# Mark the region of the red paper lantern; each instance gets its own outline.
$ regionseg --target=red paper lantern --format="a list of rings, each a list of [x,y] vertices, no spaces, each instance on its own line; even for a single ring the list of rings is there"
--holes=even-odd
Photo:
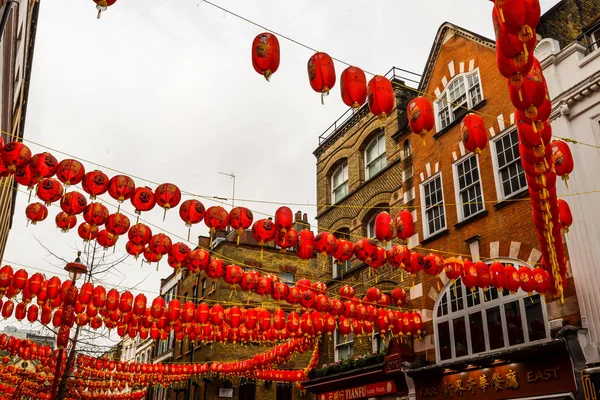
[[[392,219],[389,213],[385,212],[381,212],[376,216],[375,221],[375,235],[378,240],[385,246],[387,245],[387,242],[391,240],[393,236],[392,227]]]
[[[84,211],[83,216],[84,220],[89,224],[93,226],[100,226],[105,224],[108,219],[109,215],[109,211],[104,205],[100,203],[94,202],[87,205]]]
[[[172,242],[170,238],[166,235],[162,233],[158,233],[160,234],[153,235],[148,243],[148,248],[150,252],[162,255],[166,255],[171,251],[172,247]]]
[[[371,239],[363,238],[354,243],[353,250],[356,258],[369,264],[373,259],[377,258],[377,242]]]
[[[299,232],[297,236],[296,249],[296,255],[301,259],[306,260],[311,259],[314,255],[314,236],[312,232],[308,229],[304,229]]]
[[[64,212],[61,212],[56,215],[55,220],[57,227],[61,229],[63,232],[67,232],[71,229],[75,227],[77,223],[77,217],[74,215],[70,215]]]
[[[376,116],[381,120],[385,120],[393,111],[395,107],[395,98],[391,81],[384,77],[377,75],[370,80],[368,84],[368,98],[369,108],[372,114]]]
[[[411,253],[411,258],[410,263],[406,264],[405,265],[404,267],[406,272],[407,272],[412,275],[417,273],[424,269],[423,268],[425,263],[424,257],[418,253],[414,252],[416,253]]]
[[[570,208],[567,202],[563,199],[559,199],[557,203],[558,211],[559,221],[561,228],[566,232],[568,232],[569,228],[573,223],[573,219]]]
[[[96,239],[98,232],[98,228],[96,225],[92,225],[86,222],[83,223],[78,226],[78,234],[84,241],[85,242]]]
[[[380,299],[382,295],[381,290],[375,287],[372,287],[366,290],[366,296],[371,302],[375,302]]]
[[[62,184],[57,180],[53,178],[44,178],[38,183],[36,191],[39,198],[44,201],[47,206],[54,202],[60,200],[64,192]]]
[[[215,280],[223,277],[225,272],[224,267],[224,261],[215,257],[212,257],[208,266],[206,270],[206,274],[212,279]]]
[[[532,270],[532,279],[534,283],[534,287],[537,292],[541,294],[544,294],[550,291],[551,286],[549,273],[544,268],[537,267]]]
[[[313,90],[321,94],[322,104],[323,102],[323,96],[329,94],[330,89],[332,89],[336,82],[336,77],[334,64],[332,59],[328,54],[321,52],[317,52],[309,59],[307,67],[310,84]]]
[[[469,151],[479,153],[487,146],[488,138],[484,121],[478,114],[470,113],[461,121],[461,130],[462,142],[465,148]]]
[[[248,209],[244,207],[237,207],[233,208],[229,214],[229,219],[230,225],[233,229],[237,231],[238,235],[238,243],[239,241],[239,235],[243,234],[244,231],[252,226],[253,220],[253,213]]]
[[[85,173],[85,169],[81,162],[71,159],[66,159],[61,161],[58,165],[56,169],[56,176],[65,186],[76,185],[82,181]]]
[[[423,141],[425,135],[434,128],[435,122],[433,107],[430,101],[425,97],[416,97],[410,101],[407,107],[407,112],[409,125],[412,132],[419,135]]]
[[[126,175],[116,175],[109,180],[108,187],[108,192],[111,197],[121,203],[131,198],[135,191],[135,183],[132,178]]]
[[[480,261],[474,264],[477,271],[477,286],[481,288],[486,292],[488,288],[492,282],[492,278],[489,267],[485,262]]]
[[[107,10],[107,8],[115,4],[117,0],[93,0],[96,4],[96,8],[98,11],[97,17],[98,19],[102,16],[101,15],[102,12]]]
[[[278,232],[284,233],[292,227],[294,220],[293,213],[289,207],[282,206],[276,210],[274,223],[275,225],[275,230]]]
[[[352,108],[357,108],[361,106],[365,103],[367,96],[367,85],[365,73],[360,68],[351,66],[342,71],[340,83],[342,100],[348,106]]]
[[[128,241],[125,246],[127,253],[133,256],[137,259],[138,256],[144,253],[144,245],[142,245],[136,244],[130,241]]]
[[[15,171],[18,167],[23,167],[30,161],[31,157],[31,151],[26,145],[21,142],[9,142],[1,148],[0,154],[4,163],[9,171]]]
[[[316,252],[325,255],[332,255],[335,253],[337,245],[337,240],[333,234],[325,231],[319,233],[315,236],[314,247]]]
[[[504,267],[505,271],[504,270],[505,277],[504,288],[508,290],[511,293],[516,293],[520,286],[519,272],[513,265],[509,264]]]
[[[446,276],[449,280],[453,283],[462,276],[463,272],[463,268],[464,264],[462,260],[457,258],[452,257],[444,260],[444,268]]]
[[[165,183],[160,185],[156,188],[155,193],[156,204],[165,210],[165,212],[171,208],[176,207],[180,203],[181,199],[181,192],[179,188],[175,185],[170,183]]]
[[[26,216],[29,221],[34,225],[38,222],[40,222],[46,219],[48,215],[48,211],[46,206],[43,204],[38,202],[34,203],[28,205],[26,209]]]
[[[427,274],[431,275],[436,276],[440,274],[444,268],[444,261],[442,257],[436,254],[430,254],[424,257],[424,262],[423,269]]]
[[[84,191],[90,195],[90,199],[94,200],[96,196],[104,194],[108,189],[109,181],[108,176],[101,171],[95,170],[85,174],[82,181],[82,187]]]
[[[504,264],[497,262],[493,262],[489,267],[489,271],[491,275],[491,283],[498,291],[502,291],[506,286],[506,281],[507,279],[506,274],[506,270]]]
[[[96,240],[98,243],[106,249],[115,245],[118,239],[118,236],[113,234],[109,232],[105,229],[99,231]]]
[[[217,231],[225,230],[229,224],[229,216],[227,212],[223,207],[219,206],[212,206],[207,209],[204,217],[205,225],[209,228],[211,236]]]
[[[30,159],[29,165],[34,179],[38,180],[51,177],[55,174],[58,162],[56,158],[52,154],[45,152],[36,154]]]
[[[403,240],[407,240],[414,235],[415,231],[414,222],[412,214],[409,210],[405,209],[399,211],[395,218],[395,224],[396,234],[399,239]]]
[[[141,214],[141,212],[149,211],[154,208],[156,204],[156,200],[154,192],[150,188],[146,187],[139,187],[135,189],[134,193],[130,199],[131,203],[135,207],[135,211],[137,214]]]
[[[500,20],[508,31],[516,35],[524,42],[534,37],[534,30],[540,20],[541,10],[539,0],[513,0],[509,1],[504,1],[502,5],[496,4],[495,8],[497,8],[500,15]]]
[[[152,232],[150,228],[146,225],[142,223],[138,223],[130,227],[128,234],[128,238],[132,243],[143,246],[149,243],[152,236]]]
[[[401,307],[405,305],[407,300],[407,296],[406,292],[403,288],[397,287],[392,290],[391,295],[392,299],[393,299],[395,304],[397,307]]]
[[[567,143],[561,140],[556,140],[551,142],[552,152],[552,158],[554,162],[554,168],[556,172],[556,175],[561,176],[564,181],[568,180],[569,174],[573,171],[574,165],[572,154],[569,147]]]
[[[197,249],[192,250],[189,255],[187,264],[187,268],[190,272],[195,273],[202,271],[206,271],[207,268],[210,263],[211,258],[209,252],[205,250],[200,248],[195,248]]]
[[[87,200],[84,195],[78,192],[72,191],[64,194],[61,199],[60,204],[61,209],[68,215],[76,215],[84,212],[87,205]]]
[[[353,243],[348,240],[344,239],[337,239],[337,245],[336,250],[333,255],[337,262],[345,262],[350,260],[354,254],[354,247]]]
[[[130,222],[129,218],[125,215],[121,213],[115,214],[110,214],[106,223],[106,230],[110,233],[114,235],[119,235],[117,236],[123,235],[129,231],[130,227]]]
[[[407,247],[403,245],[394,245],[387,250],[386,258],[391,265],[397,268],[405,268],[406,265],[410,263],[411,259],[411,254]]]
[[[354,288],[348,285],[343,285],[339,290],[339,296],[343,299],[350,299],[354,297],[355,296],[355,292]]]
[[[270,33],[267,32],[257,35],[252,44],[252,63],[256,72],[264,76],[267,81],[269,81],[272,74],[276,72],[279,67],[280,61],[280,47],[277,37]]]
[[[189,247],[185,243],[179,242],[172,245],[171,249],[169,253],[169,257],[173,262],[168,264],[173,268],[177,269],[186,265],[189,259],[191,251]]]
[[[478,271],[473,262],[469,260],[464,260],[464,266],[462,278],[462,283],[473,292],[475,291],[478,284]]]
[[[533,279],[532,271],[528,266],[523,266],[518,269],[519,278],[521,289],[531,295],[535,289],[536,285],[535,281]]]
[[[33,176],[29,164],[27,164],[24,166],[16,169],[14,173],[14,178],[17,183],[28,188],[28,190],[32,190],[37,181]],[[8,176],[8,174],[2,174],[3,177]],[[1,167],[4,167],[3,163]]]

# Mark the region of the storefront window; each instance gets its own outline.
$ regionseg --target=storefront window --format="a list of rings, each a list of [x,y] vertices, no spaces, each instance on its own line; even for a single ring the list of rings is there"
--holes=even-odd
[[[482,289],[471,290],[466,288],[459,279],[455,284],[450,284],[440,293],[434,312],[434,326],[436,338],[436,348],[438,361],[458,359],[472,355],[540,341],[549,340],[548,326],[544,302],[539,295],[530,296],[521,290],[514,294],[492,288],[484,292]]]

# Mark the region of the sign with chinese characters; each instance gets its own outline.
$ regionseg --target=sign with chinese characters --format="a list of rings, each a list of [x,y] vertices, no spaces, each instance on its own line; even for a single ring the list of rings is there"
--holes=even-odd
[[[232,398],[233,396],[233,389],[231,388],[219,388],[219,397],[226,398]]]
[[[324,393],[318,395],[316,400],[352,400],[361,399],[383,395],[396,393],[396,387],[395,382],[390,380],[391,381],[380,382],[363,386],[345,389],[337,391]]]
[[[554,393],[572,392],[576,390],[575,378],[571,361],[566,351],[558,351],[551,357],[543,354],[537,355],[532,355],[527,359],[522,359],[517,362],[506,361],[501,364],[493,364],[486,368],[480,368],[473,366],[462,371],[453,371],[449,373],[443,373],[441,369],[430,371],[424,371],[414,375],[417,400],[445,400],[449,399],[458,400],[476,400],[480,399],[495,400],[510,398],[541,396]]]

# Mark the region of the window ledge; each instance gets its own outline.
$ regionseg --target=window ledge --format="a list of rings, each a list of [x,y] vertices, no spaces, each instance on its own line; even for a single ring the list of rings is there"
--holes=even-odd
[[[450,232],[450,230],[448,228],[426,238],[421,241],[420,244],[423,245],[427,244],[436,240],[440,238],[449,234]]]
[[[529,192],[527,188],[521,192],[514,195],[506,199],[495,204],[494,205],[493,207],[497,210],[501,209],[516,202],[514,200],[525,198],[529,196]]]
[[[458,229],[469,224],[487,216],[489,212],[485,209],[454,225],[455,228]]]
[[[487,100],[485,99],[484,99],[473,107],[474,108],[469,109],[464,115],[457,119],[453,121],[448,125],[439,131],[434,134],[432,138],[437,139],[446,133],[461,122],[463,118],[471,112],[475,110],[477,110],[481,108],[487,104]]]

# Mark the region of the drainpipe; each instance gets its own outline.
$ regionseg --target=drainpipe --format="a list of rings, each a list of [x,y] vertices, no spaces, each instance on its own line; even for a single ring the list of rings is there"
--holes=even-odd
[[[11,0],[5,4],[4,11],[0,21],[0,41],[1,41],[8,18],[13,4],[17,4],[17,6],[19,5],[18,1],[14,0]]]

